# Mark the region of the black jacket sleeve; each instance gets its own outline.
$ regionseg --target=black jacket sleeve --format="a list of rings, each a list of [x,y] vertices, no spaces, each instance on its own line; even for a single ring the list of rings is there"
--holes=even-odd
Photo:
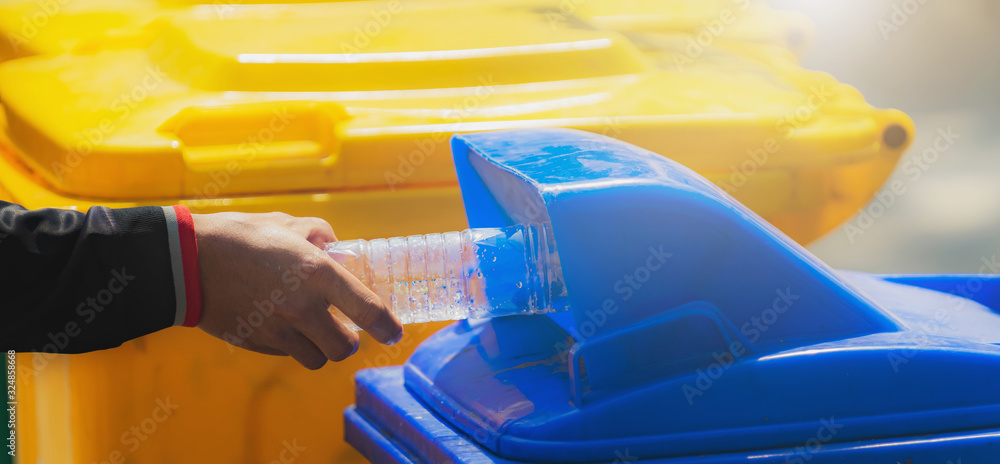
[[[143,207],[120,209],[93,207],[86,214],[70,210],[45,209],[30,211],[10,203],[0,202],[0,350],[75,353],[115,347],[126,341],[173,325],[177,319],[179,293],[175,284],[176,266],[172,266],[169,225],[170,210],[160,207]]]

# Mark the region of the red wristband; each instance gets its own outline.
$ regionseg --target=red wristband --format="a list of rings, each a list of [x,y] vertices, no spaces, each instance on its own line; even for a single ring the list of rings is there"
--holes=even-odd
[[[186,292],[186,303],[187,309],[183,325],[187,327],[196,327],[200,320],[202,301],[200,270],[198,259],[197,243],[192,215],[186,206],[176,205],[173,206],[177,219],[183,265],[184,281]]]
[[[176,303],[174,325],[193,327],[199,323],[201,314],[202,300],[200,269],[198,260],[197,243],[192,216],[187,207],[180,205],[163,208],[167,224],[168,246],[170,251],[171,267],[174,284],[174,292]]]

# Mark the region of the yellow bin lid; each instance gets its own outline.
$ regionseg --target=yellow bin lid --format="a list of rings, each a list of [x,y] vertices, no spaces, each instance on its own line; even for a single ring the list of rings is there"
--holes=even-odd
[[[551,23],[574,23],[584,19],[601,27],[631,34],[636,37],[675,33],[704,34],[702,38],[696,38],[694,47],[720,39],[765,43],[786,47],[798,54],[808,48],[814,33],[810,20],[800,13],[771,9],[764,0],[529,0],[533,7]],[[140,28],[156,18],[177,13],[188,7],[200,4],[209,5],[221,19],[241,4],[281,4],[312,3],[318,0],[242,0],[236,1],[184,0],[8,0],[0,3],[0,36],[8,40],[0,40],[0,61],[27,56],[68,52],[76,48],[92,48],[108,42],[120,43],[133,41]],[[449,0],[459,5],[465,0]],[[420,0],[405,0],[407,5]]]
[[[446,142],[451,133],[529,127],[570,127],[608,134],[678,160],[719,184],[798,240],[810,240],[859,209],[881,184],[912,137],[912,122],[900,111],[872,109],[857,91],[825,74],[802,70],[785,48],[720,40],[692,54],[687,36],[663,34],[638,46],[619,32],[584,23],[551,21],[551,10],[537,9],[534,2],[449,3],[390,1],[324,4],[231,6],[222,16],[217,6],[202,5],[156,21],[146,28],[147,47],[105,47],[56,56],[16,59],[0,65],[0,94],[8,120],[2,143],[38,184],[60,195],[97,201],[175,201],[194,198],[432,187],[456,184]],[[795,233],[792,225],[805,219],[811,231]]]

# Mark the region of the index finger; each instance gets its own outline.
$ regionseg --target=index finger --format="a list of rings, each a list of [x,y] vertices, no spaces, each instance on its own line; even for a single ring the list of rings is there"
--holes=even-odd
[[[324,268],[322,283],[325,297],[327,302],[336,307],[359,326],[383,344],[395,344],[402,336],[403,329],[401,324],[386,305],[379,299],[377,295],[346,269],[331,258],[327,257],[327,264]]]

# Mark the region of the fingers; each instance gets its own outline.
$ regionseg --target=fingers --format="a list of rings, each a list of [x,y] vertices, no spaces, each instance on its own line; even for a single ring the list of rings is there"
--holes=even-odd
[[[326,355],[311,341],[299,331],[289,328],[282,331],[277,334],[277,339],[274,347],[293,357],[298,362],[308,369],[313,370],[319,369],[325,364],[328,359]]]
[[[314,305],[315,310],[304,312],[301,317],[302,323],[301,332],[320,349],[329,360],[336,362],[342,361],[356,352],[359,346],[360,340],[357,334],[349,330],[330,313],[325,302]]]
[[[203,310],[199,328],[226,341],[232,341],[232,332],[242,333],[238,322],[241,317],[251,320],[254,311],[262,311],[260,302],[272,303],[273,312],[265,313],[265,320],[253,325],[253,331],[240,339],[236,346],[266,354],[291,356],[308,369],[318,369],[329,360],[340,361],[357,351],[359,339],[329,312],[330,303],[346,309],[347,316],[359,321],[380,341],[390,341],[401,334],[401,327],[388,311],[364,285],[322,251],[326,244],[338,240],[330,224],[320,218],[299,218],[276,212],[264,214],[230,213],[194,216],[201,253],[198,262],[202,270]]]
[[[326,259],[326,265],[321,268],[319,284],[324,292],[327,303],[336,307],[375,339],[384,344],[394,344],[401,338],[403,329],[400,323],[386,306],[379,299],[375,294],[353,275],[339,264],[331,259]]]

